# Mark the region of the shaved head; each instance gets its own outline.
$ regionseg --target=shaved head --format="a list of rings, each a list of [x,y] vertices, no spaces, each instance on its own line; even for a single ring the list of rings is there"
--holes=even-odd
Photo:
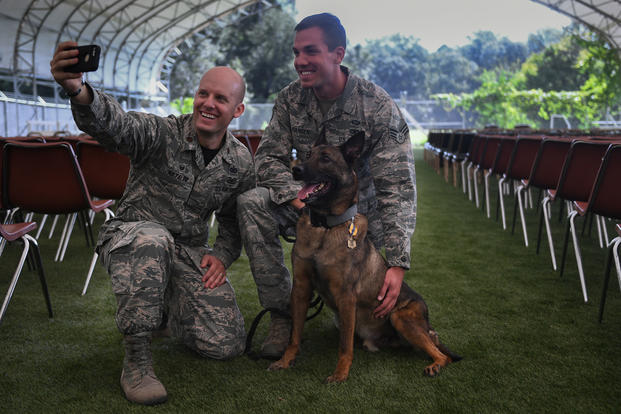
[[[201,85],[204,79],[208,78],[218,83],[230,90],[231,95],[235,98],[236,102],[234,103],[242,103],[245,96],[246,86],[244,80],[239,73],[230,67],[222,66],[217,66],[208,70],[203,76],[201,80]]]

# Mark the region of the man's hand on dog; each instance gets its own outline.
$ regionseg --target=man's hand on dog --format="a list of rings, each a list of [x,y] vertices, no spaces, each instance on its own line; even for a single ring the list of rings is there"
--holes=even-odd
[[[374,316],[377,318],[383,318],[387,316],[396,304],[404,277],[405,269],[398,267],[390,267],[387,271],[384,281],[384,283],[378,295],[378,299],[381,303],[374,311]]]
[[[204,287],[208,289],[213,289],[223,284],[226,280],[226,269],[223,263],[219,259],[214,256],[210,255],[204,255],[201,262],[201,268],[207,268],[207,270],[203,276],[202,281],[204,283]]]

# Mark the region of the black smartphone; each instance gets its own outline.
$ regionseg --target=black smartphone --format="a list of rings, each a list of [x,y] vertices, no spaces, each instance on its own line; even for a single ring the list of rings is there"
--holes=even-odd
[[[65,68],[65,71],[75,73],[96,71],[98,68],[101,48],[97,45],[86,45],[84,46],[78,46],[77,48],[79,52],[78,56],[78,63],[74,64]]]

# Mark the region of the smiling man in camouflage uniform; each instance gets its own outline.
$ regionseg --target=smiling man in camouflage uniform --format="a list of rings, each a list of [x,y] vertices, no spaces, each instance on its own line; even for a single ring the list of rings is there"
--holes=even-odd
[[[384,284],[377,298],[382,302],[375,311],[376,317],[385,317],[395,305],[405,272],[410,266],[410,241],[416,222],[416,192],[414,162],[407,124],[395,103],[383,89],[350,73],[341,63],[345,54],[346,38],[344,29],[337,17],[325,13],[304,18],[295,28],[296,33],[293,47],[295,68],[300,78],[280,92],[275,103],[271,120],[262,137],[255,159],[259,187],[240,196],[238,200],[238,214],[242,236],[262,306],[287,312],[291,286],[290,275],[284,263],[279,234],[293,235],[299,212],[304,205],[296,196],[302,184],[294,180],[290,168],[291,153],[295,148],[298,159],[305,160],[318,137],[324,132],[328,143],[339,146],[360,130],[365,133],[365,146],[358,172],[360,191],[358,210],[369,218],[369,235],[377,247],[384,246],[389,267]],[[262,355],[267,358],[279,358],[289,340],[290,322],[272,311],[272,321],[267,338],[262,346]]]
[[[236,218],[236,197],[256,184],[251,154],[227,129],[230,121],[243,113],[244,82],[237,72],[227,67],[214,67],[203,75],[196,93],[193,115],[161,117],[150,114],[132,112],[126,113],[114,99],[81,82],[81,75],[64,72],[65,67],[77,62],[75,42],[60,43],[51,63],[51,73],[71,98],[73,115],[78,126],[109,149],[128,155],[131,160],[130,175],[115,218],[102,225],[97,248],[110,275],[117,302],[116,324],[124,336],[125,352],[121,382],[122,391],[130,401],[145,404],[161,403],[167,399],[167,392],[153,372],[150,348],[152,333],[166,326],[165,313],[171,333],[202,356],[220,359],[230,358],[243,353],[245,341],[244,321],[236,303],[234,290],[226,278],[226,269],[241,253],[241,240]],[[214,211],[219,223],[217,237],[212,249],[208,247],[208,220]]]

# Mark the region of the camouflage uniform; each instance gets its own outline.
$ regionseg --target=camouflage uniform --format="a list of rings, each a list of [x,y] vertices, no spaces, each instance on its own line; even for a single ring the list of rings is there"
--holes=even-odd
[[[187,345],[201,354],[215,358],[227,358],[243,352],[245,337],[244,321],[235,301],[234,290],[228,281],[216,289],[206,289],[201,282],[206,269],[200,267],[201,258],[207,253],[219,258],[227,268],[241,253],[241,241],[236,218],[236,197],[256,184],[251,153],[228,131],[222,148],[208,165],[204,165],[203,154],[192,124],[192,115],[161,117],[149,114],[131,112],[125,113],[117,102],[105,94],[94,90],[94,99],[91,105],[72,105],[74,118],[79,128],[94,137],[108,149],[128,155],[131,160],[131,169],[126,188],[114,218],[101,227],[97,248],[111,277],[112,287],[117,299],[116,323],[121,333],[131,335],[157,330],[163,322],[163,314],[168,312],[170,329]],[[209,225],[208,220],[214,210],[219,223],[218,235],[212,249],[207,246]]]
[[[263,135],[255,157],[258,186],[238,198],[238,213],[244,246],[248,255],[262,306],[286,309],[289,300],[290,276],[283,262],[282,248],[278,239],[279,227],[283,230],[287,221],[293,226],[298,213],[287,203],[296,197],[301,185],[293,179],[290,167],[292,148],[296,151],[298,159],[304,160],[308,158],[311,148],[323,129],[329,143],[339,146],[358,131],[365,131],[365,147],[358,171],[360,190],[358,210],[369,218],[369,236],[376,246],[384,246],[388,265],[410,268],[410,240],[414,230],[416,218],[416,191],[414,163],[407,124],[395,103],[385,91],[376,85],[349,73],[348,68],[340,67],[348,76],[344,92],[323,117],[313,90],[302,88],[298,79],[279,93],[274,106],[271,120]]]

